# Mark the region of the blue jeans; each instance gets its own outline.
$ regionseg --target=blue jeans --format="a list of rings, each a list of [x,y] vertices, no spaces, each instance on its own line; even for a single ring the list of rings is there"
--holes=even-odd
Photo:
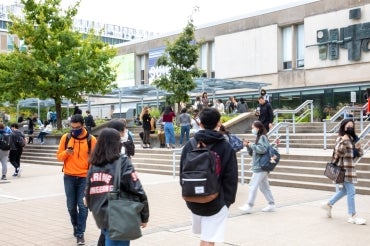
[[[109,238],[109,234],[107,230],[106,229],[102,229],[102,232],[105,236],[105,246],[128,246],[130,245],[130,241],[129,240],[127,241],[120,241],[112,240]]]
[[[88,214],[88,209],[83,202],[85,186],[86,186],[86,178],[84,177],[71,176],[64,174],[64,187],[66,196],[67,208],[70,216],[71,222],[75,231],[76,236],[83,236],[86,228],[86,222]]]
[[[42,142],[44,141],[44,136],[49,134],[46,132],[40,132],[37,138],[39,138],[41,143]]]
[[[164,129],[165,130],[165,134],[166,144],[175,144],[175,138],[174,127],[173,123],[167,122],[165,122]]]
[[[191,125],[184,125],[186,126],[181,126],[180,142],[178,143],[182,144],[183,142],[183,138],[185,134],[186,136],[186,142],[190,141],[189,140],[190,126]]]
[[[352,216],[352,215],[356,214],[355,205],[355,196],[356,192],[355,187],[353,183],[347,182],[346,181],[343,183],[343,187],[329,200],[329,205],[333,205],[339,200],[345,196],[347,195],[347,202],[348,210],[348,214]]]

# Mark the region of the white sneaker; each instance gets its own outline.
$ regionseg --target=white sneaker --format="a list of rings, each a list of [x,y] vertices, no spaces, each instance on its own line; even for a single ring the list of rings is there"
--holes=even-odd
[[[361,218],[356,216],[351,216],[353,217],[348,218],[347,222],[350,223],[358,225],[365,225],[366,223],[366,219]]]
[[[248,214],[252,213],[252,207],[248,204],[246,204],[244,205],[240,207],[239,206],[239,210],[243,211],[243,212]]]
[[[276,209],[275,205],[270,205],[272,204],[269,205],[261,210],[263,212],[272,212],[276,211]]]
[[[330,218],[332,217],[331,209],[332,211],[332,206],[330,206],[327,202],[323,202],[321,205],[321,206],[325,211],[326,209],[327,217]]]

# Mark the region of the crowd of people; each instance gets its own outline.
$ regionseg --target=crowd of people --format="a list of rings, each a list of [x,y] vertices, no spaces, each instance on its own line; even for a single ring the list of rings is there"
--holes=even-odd
[[[67,209],[77,245],[84,245],[87,215],[89,209],[101,231],[98,245],[130,245],[130,240],[113,240],[110,235],[107,217],[109,193],[114,183],[116,169],[121,167],[120,188],[129,195],[126,199],[133,199],[142,203],[144,208],[140,211],[141,227],[145,228],[149,220],[149,208],[148,199],[131,159],[135,148],[131,134],[127,129],[125,120],[117,119],[110,121],[107,127],[100,132],[98,139],[91,134],[91,129],[86,125],[91,123],[90,111],[85,118],[78,110],[70,119],[70,131],[61,137],[56,155],[58,159],[63,162],[63,178]],[[223,102],[219,100],[215,106],[211,105],[205,92],[189,113],[185,106],[180,112],[177,119],[171,106],[164,107],[158,120],[151,116],[151,109],[145,106],[140,116],[143,130],[142,139],[144,148],[150,148],[150,134],[157,128],[160,147],[175,148],[174,124],[178,124],[181,130],[179,144],[183,146],[180,161],[180,177],[182,177],[182,167],[187,160],[187,154],[196,148],[209,147],[213,154],[217,171],[218,189],[217,195],[206,203],[186,201],[187,206],[191,212],[193,233],[200,234],[200,245],[213,245],[224,240],[229,207],[235,202],[238,182],[238,167],[236,153],[229,142],[230,133],[221,122],[222,111],[217,107]],[[238,208],[245,214],[252,213],[258,189],[262,192],[267,201],[267,206],[261,210],[265,212],[276,212],[275,200],[269,185],[269,172],[261,169],[259,162],[263,154],[267,151],[269,144],[267,133],[272,126],[273,119],[272,110],[266,92],[261,91],[255,113],[258,118],[251,124],[251,132],[256,139],[244,139],[243,143],[252,159],[252,175],[249,185],[249,192],[245,204]],[[355,132],[355,122],[351,119],[344,119],[341,123],[332,157],[346,170],[343,188],[337,191],[330,200],[321,205],[330,219],[332,209],[336,202],[347,195],[349,223],[361,225],[366,223],[365,219],[358,217],[355,205],[355,185],[357,181],[356,169],[354,159],[364,155]],[[6,179],[7,168],[6,163],[8,157],[15,170],[14,176],[21,176],[20,160],[26,136],[18,129],[18,123],[12,123],[9,131],[4,123],[0,123],[0,160],[2,164],[2,180]],[[229,107],[240,112],[246,112],[248,108],[244,100],[235,103],[235,98],[231,97]],[[50,132],[50,123],[45,126],[45,131],[41,131],[38,137],[43,141],[43,137]],[[9,149],[2,149],[2,141],[8,139],[10,144]],[[28,117],[29,125],[37,120],[36,114],[34,118]],[[195,147],[190,140],[191,133],[194,137]],[[121,223],[131,223],[126,220]]]

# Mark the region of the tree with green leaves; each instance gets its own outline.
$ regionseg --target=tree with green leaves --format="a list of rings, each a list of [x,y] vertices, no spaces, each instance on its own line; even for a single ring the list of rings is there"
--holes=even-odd
[[[173,43],[167,41],[166,46],[167,44],[164,54],[157,60],[157,66],[164,66],[169,68],[169,73],[164,75],[153,81],[154,85],[163,90],[170,92],[172,94],[167,97],[167,101],[172,103],[189,102],[189,91],[190,91],[196,88],[196,84],[193,79],[200,77],[203,71],[196,67],[195,65],[199,57],[199,50],[201,43],[196,42],[195,37],[195,27],[192,20],[189,20],[187,25],[182,32]]]
[[[83,102],[87,94],[105,94],[115,88],[116,70],[110,65],[110,61],[116,54],[116,50],[103,42],[92,30],[85,36],[73,29],[73,18],[76,16],[80,1],[64,10],[60,7],[61,0],[20,0],[24,7],[24,17],[10,16],[12,23],[9,28],[9,32],[24,42],[26,49],[21,49],[17,44],[12,52],[5,54],[0,54],[0,91],[5,92],[1,96],[3,100],[8,100],[12,102],[28,97],[36,97],[42,99],[52,98],[55,102],[55,106],[58,117],[57,126],[61,130],[61,108],[63,99],[67,99],[78,103]]]

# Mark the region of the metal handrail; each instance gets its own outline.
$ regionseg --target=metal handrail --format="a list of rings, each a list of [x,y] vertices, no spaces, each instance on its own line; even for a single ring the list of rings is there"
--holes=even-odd
[[[273,126],[267,134],[268,137],[275,135],[275,139],[272,142],[272,144],[278,144],[280,135],[279,136],[279,131],[282,127],[286,129],[286,140],[285,138],[286,144],[286,154],[289,154],[289,128],[291,124],[292,123],[282,122]],[[244,167],[245,163],[244,159],[247,154],[248,156],[248,150],[244,149],[240,151],[241,157],[241,184],[244,184],[244,171],[245,173]],[[172,154],[173,166],[173,178],[176,178],[176,155],[180,154],[182,153],[182,149],[178,150],[173,150]]]
[[[310,118],[311,122],[313,122],[313,100],[306,100],[306,101],[296,108],[297,109],[292,110],[278,109],[274,110],[275,120],[275,122],[279,123],[278,122],[278,115],[281,114],[287,113],[292,115],[293,133],[295,133],[295,114],[299,112],[307,106],[310,105],[310,113],[311,117]],[[306,112],[307,111],[303,112],[306,113]]]
[[[268,137],[272,136],[273,134],[276,136],[272,144],[278,144],[280,135],[279,136],[279,131],[281,128],[285,128],[286,130],[286,154],[289,154],[289,128],[291,124],[292,123],[282,122],[273,126],[267,134]],[[244,168],[245,163],[245,159],[244,161],[245,156],[249,155],[248,151],[246,149],[242,149],[244,150],[240,151],[241,155],[241,184],[244,185],[245,175],[244,176],[245,170],[245,166]]]
[[[360,122],[360,128],[362,132],[363,130],[363,125],[364,127],[363,120],[363,110],[368,107],[366,106],[368,105],[366,102],[366,104],[360,107],[356,106],[345,106],[343,107],[335,114],[329,119],[324,119],[323,121],[323,125],[324,145],[324,149],[328,148],[327,147],[327,134],[328,132],[332,133],[336,133],[338,131],[341,122],[338,122],[331,130],[327,131],[327,122],[331,123],[334,122],[340,117],[344,116],[344,118],[347,118],[346,114],[344,113],[352,111],[355,112],[360,112],[360,118],[359,116]],[[353,118],[355,118],[354,115],[353,113]]]

